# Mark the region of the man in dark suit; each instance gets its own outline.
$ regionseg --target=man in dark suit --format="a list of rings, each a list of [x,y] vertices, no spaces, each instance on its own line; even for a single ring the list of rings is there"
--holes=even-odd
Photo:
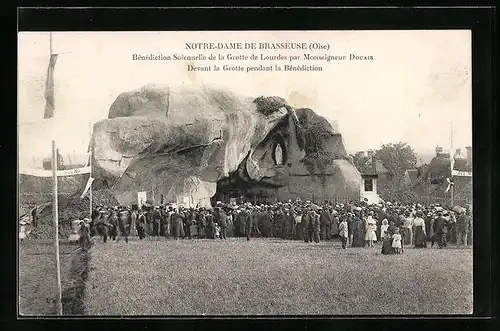
[[[332,219],[331,211],[332,209],[330,207],[330,211],[326,206],[322,211],[320,216],[321,234],[321,238],[324,240],[330,240],[331,229]]]
[[[434,240],[438,243],[438,247],[441,249],[445,246],[446,246],[445,240],[446,228],[446,221],[444,217],[443,218],[443,214],[441,211],[437,213],[438,217],[435,220],[433,226],[434,236]]]
[[[245,228],[245,234],[248,242],[250,239],[251,234],[252,236],[252,229],[254,228],[253,224],[254,222],[253,220],[251,208],[245,208],[241,213],[244,220]]]
[[[219,207],[217,207],[215,213],[215,221],[220,227],[220,238],[222,239],[226,239],[227,233],[227,216],[223,210]]]

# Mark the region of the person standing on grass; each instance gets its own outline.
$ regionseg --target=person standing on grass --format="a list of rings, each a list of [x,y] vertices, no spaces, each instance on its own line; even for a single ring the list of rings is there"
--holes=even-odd
[[[116,206],[112,211],[109,219],[110,229],[109,233],[111,239],[116,241],[118,234],[118,212]]]
[[[145,238],[146,234],[145,227],[146,229],[146,220],[143,209],[138,212],[138,215],[136,225],[136,229],[140,240],[141,239]]]
[[[89,225],[90,221],[88,218],[84,218],[83,221],[80,221],[79,233],[79,237],[78,240],[81,248],[85,250],[85,249],[89,248],[91,243],[90,232],[90,227]]]
[[[331,239],[331,235],[332,217],[331,208],[327,206],[325,206],[325,207],[321,213],[320,216],[321,234],[321,238],[324,240],[329,240]]]
[[[286,234],[285,238],[291,240],[295,239],[294,238],[294,226],[295,218],[289,208],[285,208],[285,230]]]
[[[207,227],[206,225],[207,238],[210,239],[215,239],[215,222],[214,217],[211,211],[209,210],[208,209],[206,217],[206,221]]]
[[[245,223],[245,233],[247,241],[249,241],[252,234],[252,230],[254,230],[254,222],[252,218],[252,212],[251,208],[247,208],[242,211]]]
[[[397,228],[396,227],[395,232],[392,236],[392,247],[394,250],[395,254],[401,254],[402,252],[402,237],[400,233],[399,228]]]
[[[179,211],[176,210],[171,216],[172,224],[173,230],[172,228],[173,234],[173,238],[174,240],[178,240],[181,236],[182,232],[181,230],[183,225],[183,219]]]
[[[346,249],[349,233],[348,232],[348,226],[347,219],[345,218],[343,218],[338,227],[340,239],[341,239],[342,247],[342,249]]]
[[[204,238],[206,237],[206,223],[205,212],[204,208],[201,208],[201,209],[197,215],[197,220],[196,218],[198,230],[198,237],[203,239]]]
[[[226,239],[227,233],[227,217],[225,213],[222,209],[221,207],[216,207],[215,214],[214,212],[215,223],[217,223],[220,228],[219,235],[220,235],[220,239]]]
[[[472,209],[468,208],[466,212],[466,217],[468,228],[467,242],[467,246],[472,246],[473,244],[473,224]]]
[[[425,242],[426,234],[426,229],[425,222],[423,218],[423,214],[420,210],[416,214],[416,218],[414,219],[413,226],[414,240],[413,240],[415,248],[425,248],[426,246],[426,240]]]
[[[234,229],[234,225],[235,213],[234,211],[230,211],[227,215],[227,233],[228,237],[233,237],[235,236]]]
[[[438,244],[438,248],[441,249],[445,247],[445,237],[446,221],[443,216],[443,212],[439,211],[437,215],[439,216],[435,219],[433,226],[434,238],[434,239]]]
[[[120,232],[120,236],[122,236],[125,238],[125,242],[128,243],[128,237],[130,233],[130,216],[129,212],[125,207],[121,207],[119,211],[118,219],[118,223]],[[118,236],[117,242],[119,241],[119,237]]]
[[[310,238],[309,231],[311,220],[311,216],[309,211],[308,208],[304,208],[302,216],[302,221],[303,237],[305,242],[307,243],[313,240]]]
[[[364,247],[364,229],[363,222],[359,216],[355,214],[352,218],[352,230],[353,228],[352,236],[352,240],[351,247]]]
[[[374,247],[374,242],[377,241],[376,231],[377,227],[376,225],[376,221],[370,214],[367,219],[366,230],[365,240],[367,243],[369,248],[370,247]]]
[[[294,216],[295,230],[295,238],[300,241],[304,240],[304,238],[303,233],[304,233],[303,229],[302,218],[303,216],[302,211],[301,209],[297,207],[293,214],[296,216]]]
[[[312,211],[311,219],[312,237],[315,243],[319,243],[320,241],[320,233],[321,229],[320,218],[320,214],[316,213],[317,212]]]
[[[404,245],[412,245],[413,231],[412,232],[413,226],[413,217],[412,217],[410,212],[408,210],[405,215],[405,217],[403,221],[403,237]]]
[[[465,211],[464,209],[460,209],[458,213],[458,215],[456,219],[456,227],[457,237],[456,246],[459,247],[463,244],[466,246],[467,244],[467,228],[468,226],[467,221],[465,215]]]

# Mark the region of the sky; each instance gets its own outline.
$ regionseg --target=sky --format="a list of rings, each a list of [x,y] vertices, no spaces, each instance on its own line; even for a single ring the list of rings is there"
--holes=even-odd
[[[307,107],[332,121],[336,121],[343,136],[348,152],[378,148],[383,144],[405,141],[417,151],[432,151],[436,145],[450,148],[452,122],[454,148],[464,148],[472,143],[471,35],[469,30],[426,30],[390,31],[373,30],[369,31],[293,31],[113,32],[53,32],[52,37],[52,50],[59,55],[55,68],[55,118],[44,121],[44,88],[50,46],[48,32],[21,32],[18,38],[18,140],[20,163],[35,157],[51,157],[51,140],[55,139],[62,154],[69,153],[84,154],[88,145],[91,124],[106,118],[111,104],[121,92],[132,90],[147,84],[211,84],[251,96],[278,95],[284,98],[294,107]],[[187,72],[187,61],[132,61],[132,54],[146,54],[150,53],[167,55],[230,54],[298,55],[301,59],[293,65],[312,64],[324,67],[321,72]],[[329,46],[329,50],[185,50],[186,42],[304,42],[309,45],[313,41]],[[307,61],[302,59],[305,52],[314,55],[361,55],[372,56],[374,60],[344,61]],[[225,61],[198,61],[194,65],[252,65],[291,64],[286,61]]]

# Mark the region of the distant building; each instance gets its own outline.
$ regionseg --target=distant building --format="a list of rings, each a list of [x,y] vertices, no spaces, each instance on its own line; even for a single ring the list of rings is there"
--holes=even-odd
[[[44,170],[52,170],[52,158],[44,158],[42,161],[42,166]],[[58,165],[57,169],[62,170],[66,169],[62,155],[59,152],[58,156],[57,165]]]
[[[450,153],[443,153],[443,147],[437,146],[435,150],[435,157],[430,161],[428,165],[417,169],[411,169],[405,173],[405,179],[415,193],[423,197],[450,198],[451,191],[445,192],[448,185],[447,179],[453,178],[454,186],[454,199],[461,202],[466,201],[472,201],[472,146],[466,147],[467,152],[467,156],[463,156],[460,149],[456,149],[453,156],[453,176],[452,176],[450,164]]]
[[[50,158],[44,158],[42,161],[42,165],[44,170],[52,170],[52,159]]]

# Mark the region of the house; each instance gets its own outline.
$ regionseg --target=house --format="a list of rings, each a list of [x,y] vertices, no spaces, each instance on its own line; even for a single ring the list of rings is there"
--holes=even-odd
[[[390,174],[381,161],[375,158],[375,154],[373,150],[367,150],[367,156],[364,156],[364,152],[360,152],[356,153],[356,166],[361,174],[362,180],[360,190],[360,199],[366,201],[369,203],[377,203],[381,201],[381,199],[378,193],[380,191],[385,187]]]
[[[461,149],[457,149],[453,156],[453,177],[451,173],[450,160],[450,153],[444,153],[442,147],[437,146],[435,150],[436,152],[435,156],[416,179],[412,180],[410,186],[414,192],[423,197],[428,197],[449,199],[451,192],[446,190],[448,186],[448,179],[453,178],[454,186],[454,200],[472,201],[472,147],[467,146],[467,156],[464,157],[461,153]],[[407,176],[412,176],[410,171]]]
[[[404,174],[403,180],[405,185],[409,187],[412,187],[414,183],[416,183],[423,174],[427,171],[428,165],[429,164],[424,164],[412,169],[407,169]]]

